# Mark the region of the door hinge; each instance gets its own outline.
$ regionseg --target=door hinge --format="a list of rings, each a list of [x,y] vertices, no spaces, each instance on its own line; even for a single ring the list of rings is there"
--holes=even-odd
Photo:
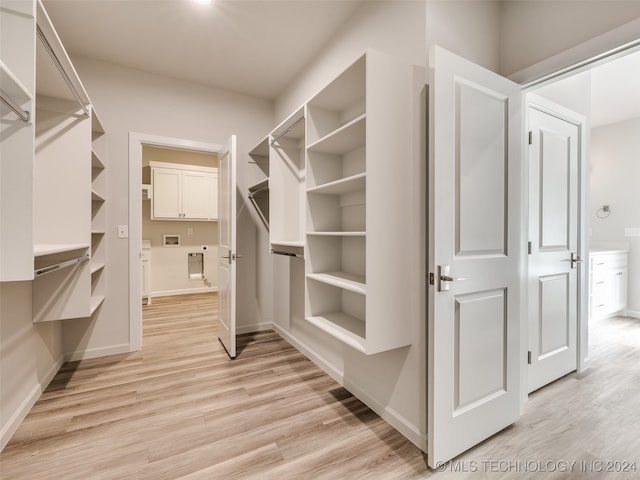
[[[532,353],[533,352],[529,351],[527,353],[527,362],[530,366],[532,363]]]
[[[528,134],[528,144],[531,145],[533,144],[533,131],[529,131]]]
[[[434,285],[435,283],[434,273],[429,273],[429,285]]]
[[[530,240],[527,245],[527,252],[530,256],[532,253],[532,243]]]

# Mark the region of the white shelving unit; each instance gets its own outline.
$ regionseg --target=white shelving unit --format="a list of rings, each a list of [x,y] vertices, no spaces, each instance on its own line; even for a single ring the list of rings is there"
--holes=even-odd
[[[272,252],[295,256],[304,256],[304,226],[305,166],[305,108],[300,108],[274,129],[269,138],[269,231]]]
[[[91,170],[92,174],[91,191],[91,288],[90,315],[94,316],[106,298],[106,275],[105,271],[106,261],[106,190],[106,177],[107,173],[105,161],[106,157],[106,142],[105,131],[95,111],[92,109],[91,136]]]
[[[35,60],[35,7],[34,3],[15,0],[1,0],[0,20],[0,88],[4,93],[7,102],[14,105],[23,116],[28,112],[27,118],[22,118],[11,109],[5,102],[0,101],[0,202],[0,281],[22,281],[34,279],[32,215],[33,197],[32,181],[33,171],[34,136]]]
[[[403,206],[412,199],[408,186],[411,185],[412,139],[411,121],[412,67],[374,51],[368,51],[306,104],[306,213],[305,269],[306,273],[306,319],[322,330],[364,354],[371,354],[408,345],[412,343],[403,324],[409,317],[406,295],[410,290],[405,272],[408,259],[402,256],[403,240],[412,234],[410,222],[403,218]]]
[[[89,317],[96,299],[92,297],[93,278],[103,270],[90,260],[93,253],[92,217],[104,219],[104,214],[100,215],[98,205],[104,203],[104,182],[99,173],[93,170],[92,166],[100,170],[99,154],[92,155],[92,117],[90,101],[58,37],[42,4],[36,3],[36,43],[35,70],[36,74],[35,149],[33,156],[33,259],[34,277],[32,293],[33,321],[38,322]]]

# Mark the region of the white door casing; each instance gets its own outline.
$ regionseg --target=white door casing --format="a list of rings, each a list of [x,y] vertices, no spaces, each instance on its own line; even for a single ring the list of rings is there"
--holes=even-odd
[[[579,216],[581,147],[581,129],[585,122],[584,117],[540,97],[528,94],[528,115],[530,138],[528,150],[529,204],[529,253],[527,260],[529,284],[528,289],[528,352],[527,391],[531,392],[576,369],[578,364],[577,353],[579,298],[579,269],[587,267],[580,264],[579,249],[580,220]]]
[[[435,46],[430,53],[429,112],[429,261],[430,281],[428,307],[428,462],[432,468],[454,457],[516,421],[520,410],[520,295],[521,217],[522,97],[519,85]]]
[[[219,156],[219,177],[218,200],[219,212],[218,237],[218,296],[219,300],[218,313],[218,337],[231,358],[236,358],[236,263],[237,259],[236,242],[236,137],[232,136]]]

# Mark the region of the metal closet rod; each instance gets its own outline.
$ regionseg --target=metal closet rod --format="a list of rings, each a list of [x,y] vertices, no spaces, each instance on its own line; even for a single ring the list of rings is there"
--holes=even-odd
[[[297,120],[281,134],[271,140],[270,143],[272,145],[275,143],[281,138],[290,132],[298,126],[305,119],[304,115]]]
[[[79,257],[69,260],[65,261],[45,267],[34,270],[34,276],[38,277],[58,270],[64,268],[86,261],[90,259],[90,256],[87,252]]]
[[[36,28],[38,37],[47,52],[52,59],[54,63],[66,84],[87,117],[91,116],[90,115],[89,111],[82,101],[79,94],[57,56],[39,26],[37,24]]]
[[[30,116],[30,112],[22,109],[7,93],[0,89],[0,100],[6,105],[25,122],[29,122]]]

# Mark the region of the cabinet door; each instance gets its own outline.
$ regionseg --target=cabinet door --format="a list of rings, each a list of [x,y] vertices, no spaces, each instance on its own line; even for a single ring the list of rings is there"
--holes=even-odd
[[[189,219],[208,220],[211,215],[211,207],[213,190],[212,187],[213,178],[211,173],[191,171],[182,171],[182,218]]]
[[[181,173],[179,170],[160,168],[153,168],[153,203],[152,218],[157,219],[161,218],[168,219],[176,219],[181,218],[182,211],[181,188]]]
[[[218,197],[218,173],[211,173],[211,179],[210,186],[211,190],[210,211],[210,220],[218,220],[219,216]]]
[[[614,274],[612,275],[614,282],[612,305],[612,312],[619,312],[626,309],[627,301],[627,268],[621,268],[614,269]]]

